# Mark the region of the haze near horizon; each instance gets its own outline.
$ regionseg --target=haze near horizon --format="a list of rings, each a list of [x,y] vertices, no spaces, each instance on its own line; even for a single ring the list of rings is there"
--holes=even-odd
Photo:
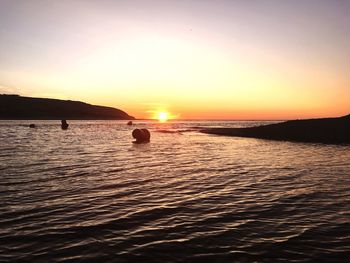
[[[350,67],[350,44],[349,19],[350,1],[336,0],[279,1],[275,0],[257,1],[192,1],[114,1],[110,0],[94,1],[19,1],[1,0],[0,8],[0,93],[14,93],[26,96],[43,97],[76,100],[119,108],[138,118],[149,118],[166,111],[169,118],[198,119],[281,119],[304,118],[347,115],[350,111],[350,81],[348,71]]]

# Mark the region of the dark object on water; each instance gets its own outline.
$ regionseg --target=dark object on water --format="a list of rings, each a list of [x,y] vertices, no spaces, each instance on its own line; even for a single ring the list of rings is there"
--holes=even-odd
[[[139,129],[134,129],[132,133],[132,137],[136,139],[137,140],[133,142],[135,143],[142,143],[143,141],[143,132]]]
[[[131,126],[133,124],[132,121],[128,121],[127,124],[127,125]]]
[[[280,123],[248,128],[212,128],[201,130],[201,132],[211,134],[231,136],[246,137],[265,139],[291,141],[308,142],[321,143],[350,144],[350,115],[337,118],[312,119],[304,120],[293,120]]]
[[[151,137],[150,133],[148,129],[141,129],[142,133],[143,131],[144,138],[144,142],[150,142],[150,137]]]
[[[36,125],[35,124],[31,124],[30,123],[29,128],[36,128]]]
[[[64,130],[68,129],[69,125],[66,120],[61,120],[61,128]]]
[[[133,141],[133,143],[146,143],[150,142],[150,132],[146,129],[134,129],[132,133],[133,138],[137,139],[135,140],[137,141]]]

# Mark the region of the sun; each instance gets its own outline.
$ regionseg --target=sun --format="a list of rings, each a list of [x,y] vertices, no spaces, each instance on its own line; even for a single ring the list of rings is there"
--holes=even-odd
[[[167,112],[158,112],[157,117],[157,119],[161,122],[165,122],[167,121],[169,117]]]

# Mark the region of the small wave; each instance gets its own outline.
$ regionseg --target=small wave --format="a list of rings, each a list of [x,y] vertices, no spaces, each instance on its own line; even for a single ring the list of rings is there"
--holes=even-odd
[[[190,132],[194,132],[198,131],[198,129],[190,128],[186,129],[167,129],[169,130],[165,129],[159,129],[155,130],[155,132],[164,133],[173,133],[180,134]]]
[[[155,132],[164,133],[182,133],[178,130],[168,130],[162,129],[159,129],[155,130]]]
[[[160,125],[146,122],[139,124],[157,134],[151,144],[134,146],[131,142],[130,127],[126,127],[125,122],[78,122],[72,125],[72,129],[64,133],[50,122],[42,121],[39,127],[45,127],[45,132],[36,132],[10,124],[3,129],[0,171],[1,176],[0,189],[0,262],[45,262],[49,259],[56,262],[67,262],[74,260],[85,262],[191,262],[217,261],[224,262],[276,262],[334,261],[345,262],[345,256],[349,249],[349,164],[350,154],[349,147],[262,141],[242,138],[235,140],[224,137],[208,137],[196,132],[204,127],[236,127],[250,124],[239,122],[177,122]]]

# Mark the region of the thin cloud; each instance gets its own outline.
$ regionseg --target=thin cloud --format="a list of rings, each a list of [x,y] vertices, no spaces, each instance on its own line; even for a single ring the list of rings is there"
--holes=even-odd
[[[0,84],[0,94],[14,94],[19,95],[20,92],[18,88],[12,87],[7,86]]]

